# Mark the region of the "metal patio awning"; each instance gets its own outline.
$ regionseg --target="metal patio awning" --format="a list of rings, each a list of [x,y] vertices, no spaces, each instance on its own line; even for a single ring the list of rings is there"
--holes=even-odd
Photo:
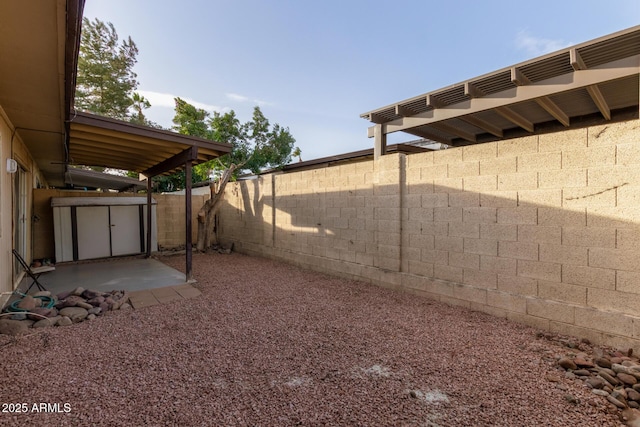
[[[375,124],[368,128],[368,136],[376,138],[376,155],[384,154],[387,134],[399,131],[454,146],[480,143],[530,134],[551,128],[568,128],[589,117],[598,117],[602,120],[610,120],[620,113],[627,113],[639,106],[640,38],[640,25],[462,82],[364,113],[361,117]]]
[[[196,137],[134,124],[83,112],[79,112],[70,118],[68,150],[69,164],[99,166],[127,170],[143,173],[188,149],[194,148],[196,152],[193,160],[193,164],[201,163],[225,154],[231,151],[231,145],[212,141]],[[161,171],[160,173],[169,173],[179,167]]]

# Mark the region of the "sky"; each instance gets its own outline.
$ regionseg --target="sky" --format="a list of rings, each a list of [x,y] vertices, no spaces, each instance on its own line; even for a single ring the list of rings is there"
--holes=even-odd
[[[360,118],[361,114],[411,97],[442,88],[570,46],[584,42],[640,24],[640,2],[636,0],[544,0],[522,3],[504,0],[464,1],[403,0],[391,1],[369,0],[268,0],[86,0],[84,17],[113,23],[121,39],[131,36],[139,50],[135,71],[139,82],[138,91],[152,103],[146,117],[166,128],[172,125],[174,97],[180,97],[209,112],[234,110],[242,122],[250,120],[254,107],[259,106],[271,123],[288,127],[302,153],[304,161],[373,147],[373,140],[367,137],[368,120]],[[399,133],[390,136],[389,143],[413,140],[414,136]]]

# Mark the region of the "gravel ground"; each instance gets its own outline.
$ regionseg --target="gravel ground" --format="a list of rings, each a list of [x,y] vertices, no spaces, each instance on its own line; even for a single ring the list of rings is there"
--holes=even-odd
[[[111,426],[167,426],[171,425],[250,426],[298,425],[428,426],[622,426],[603,398],[594,395],[579,381],[566,380],[554,361],[569,349],[536,330],[486,315],[358,282],[339,279],[268,260],[243,255],[194,255],[194,270],[202,298],[135,310],[114,312],[92,322],[51,329],[16,338],[1,336],[0,403],[27,403],[28,413],[0,413],[0,425]],[[183,257],[163,258],[164,263],[182,269]],[[33,403],[49,403],[49,413],[34,411]]]

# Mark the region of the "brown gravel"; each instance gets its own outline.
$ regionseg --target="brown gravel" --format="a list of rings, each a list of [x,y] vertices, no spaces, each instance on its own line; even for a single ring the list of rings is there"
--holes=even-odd
[[[0,425],[111,426],[200,425],[223,426],[323,425],[482,426],[621,426],[606,400],[591,393],[581,380],[568,380],[554,362],[567,348],[536,330],[476,312],[361,283],[339,279],[268,260],[240,255],[194,255],[194,270],[202,298],[131,311],[114,312],[92,322],[44,330],[16,338],[0,336],[0,379],[0,403],[28,403],[28,413],[0,413]],[[32,413],[33,403],[59,403],[62,413]],[[182,268],[182,256],[163,260],[176,268]],[[65,413],[63,403],[70,404],[70,412]]]

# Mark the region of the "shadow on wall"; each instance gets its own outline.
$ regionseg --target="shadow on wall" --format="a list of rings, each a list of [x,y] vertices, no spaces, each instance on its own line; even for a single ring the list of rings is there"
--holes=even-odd
[[[219,218],[222,242],[233,242],[239,251],[282,259],[305,267],[405,290],[554,331],[588,338],[595,342],[640,350],[640,263],[637,255],[640,242],[640,120],[421,154],[385,156],[382,160],[295,173],[262,176],[258,180],[230,183]]]

